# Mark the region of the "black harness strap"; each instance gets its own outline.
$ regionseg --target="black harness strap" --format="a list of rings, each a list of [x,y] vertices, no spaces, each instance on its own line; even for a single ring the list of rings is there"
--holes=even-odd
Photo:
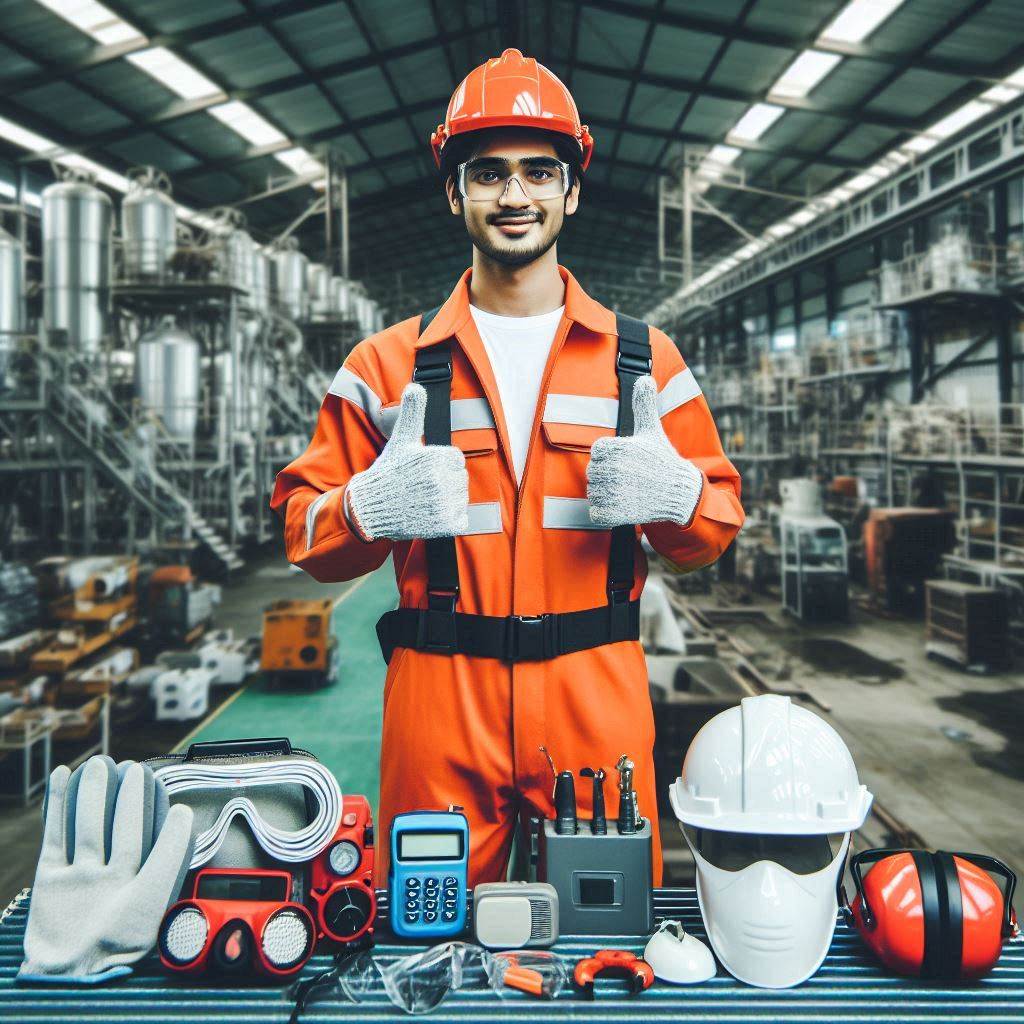
[[[606,606],[567,613],[502,617],[456,613],[455,607],[460,588],[455,538],[425,539],[427,570],[427,609],[399,608],[384,614],[377,624],[378,639],[386,662],[397,646],[448,654],[459,653],[508,661],[543,660],[605,644],[639,639],[639,601],[629,601],[634,578],[635,527],[627,525],[611,530]],[[413,379],[428,392],[423,439],[427,445],[451,445],[451,416],[452,348],[449,340],[417,351]],[[618,350],[616,368],[619,385],[617,436],[631,435],[634,429],[632,405],[633,386],[639,377],[651,372],[652,362],[648,325],[640,321],[617,313]],[[421,336],[437,313],[438,308],[421,316]]]
[[[460,588],[455,537],[425,539],[428,605],[423,640],[425,649],[454,653],[456,641],[454,614],[455,605]],[[427,396],[424,426],[424,444],[449,446],[451,442],[451,419],[450,408],[451,384],[453,376],[451,339],[436,345],[419,349],[416,354],[413,381],[423,386]],[[439,311],[439,306],[421,316],[420,335],[424,333]]]
[[[616,324],[618,347],[616,366],[619,388],[619,397],[616,436],[629,436],[633,434],[634,424],[632,401],[634,384],[639,377],[651,373],[652,357],[648,325],[639,320],[617,313]],[[611,532],[607,585],[610,625],[612,629],[621,628],[634,580],[634,567],[636,531],[632,524],[614,527]]]

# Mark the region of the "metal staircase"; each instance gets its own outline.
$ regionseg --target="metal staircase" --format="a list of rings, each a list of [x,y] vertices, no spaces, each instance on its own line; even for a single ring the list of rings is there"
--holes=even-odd
[[[131,415],[116,403],[105,386],[82,361],[50,352],[39,354],[43,398],[49,419],[114,484],[151,514],[160,540],[198,538],[229,572],[240,568],[244,562],[220,533],[197,512],[190,497],[152,465],[149,450],[138,440]],[[170,452],[173,462],[179,465],[187,463],[189,453],[170,439],[161,437],[161,451]]]

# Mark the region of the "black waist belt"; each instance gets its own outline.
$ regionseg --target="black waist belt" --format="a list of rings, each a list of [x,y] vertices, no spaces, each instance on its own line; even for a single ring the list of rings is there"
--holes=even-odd
[[[377,623],[377,634],[385,661],[389,662],[395,648],[402,647],[445,654],[459,653],[509,662],[539,661],[616,642],[639,639],[639,601],[622,601],[580,611],[544,614],[536,617],[516,616],[491,616],[453,612],[454,599],[437,601],[432,594],[428,609],[399,608],[384,614]]]

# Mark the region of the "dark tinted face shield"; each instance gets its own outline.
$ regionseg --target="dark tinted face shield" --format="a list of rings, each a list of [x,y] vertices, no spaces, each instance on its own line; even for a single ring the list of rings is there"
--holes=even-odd
[[[792,835],[772,835],[729,832],[683,826],[685,835],[693,848],[712,865],[726,871],[740,871],[758,862],[771,861],[796,874],[804,875],[815,873],[828,867],[840,852],[844,834]]]

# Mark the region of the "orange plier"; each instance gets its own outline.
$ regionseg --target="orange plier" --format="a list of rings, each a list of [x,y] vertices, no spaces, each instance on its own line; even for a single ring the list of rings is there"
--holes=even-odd
[[[574,982],[582,989],[584,998],[594,999],[594,980],[597,975],[609,970],[624,971],[630,980],[631,994],[637,994],[652,986],[655,977],[653,970],[647,962],[633,953],[625,950],[606,949],[597,951],[595,955],[579,961],[574,969]]]

